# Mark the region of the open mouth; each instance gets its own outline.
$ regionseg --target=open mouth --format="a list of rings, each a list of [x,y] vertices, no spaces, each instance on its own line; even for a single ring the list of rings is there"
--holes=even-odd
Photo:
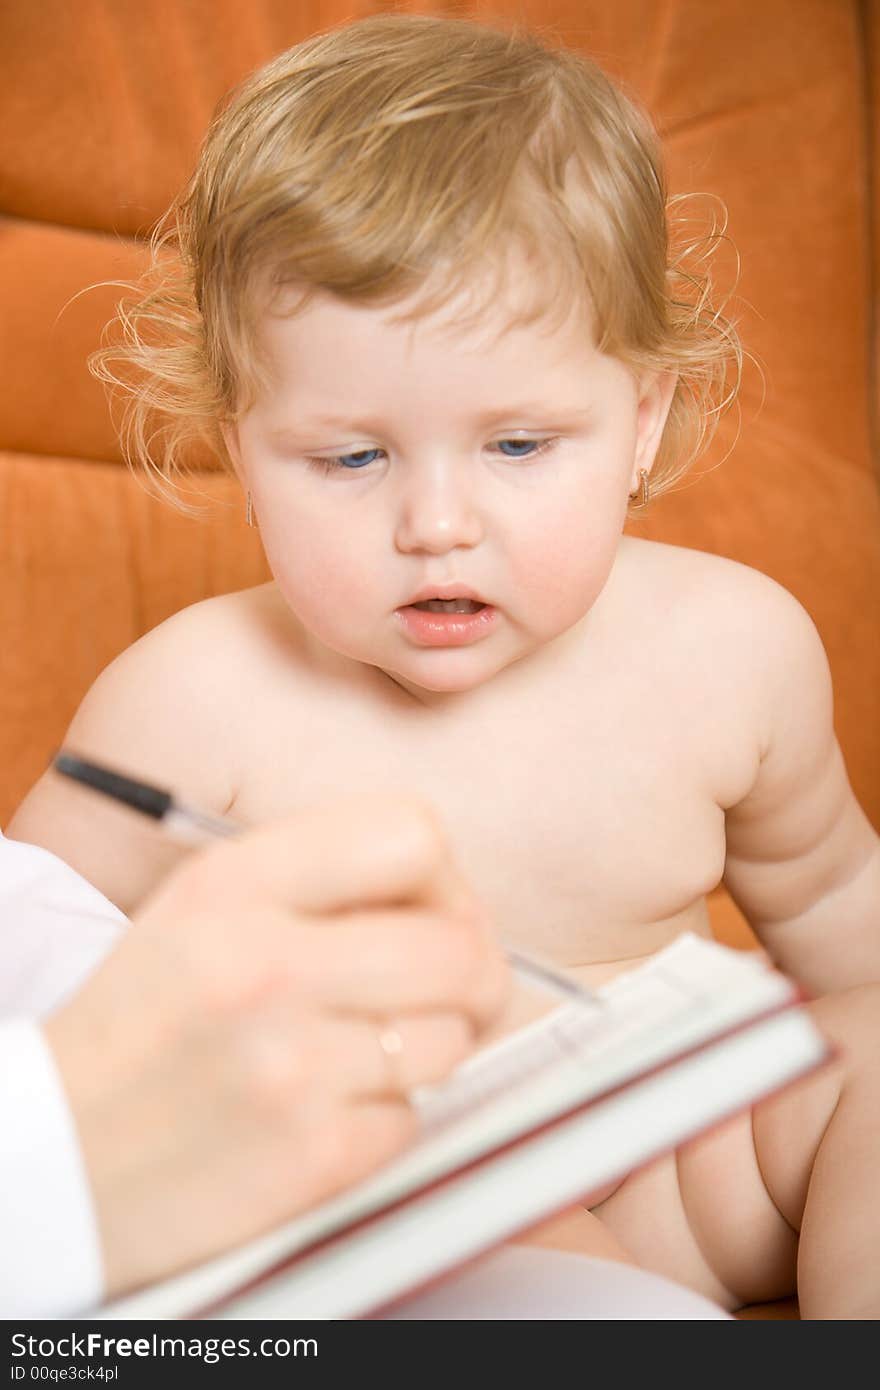
[[[472,615],[479,612],[487,606],[483,603],[463,598],[455,598],[451,599],[431,599],[413,603],[410,607],[426,612]]]
[[[396,619],[401,625],[407,639],[422,647],[461,647],[480,641],[495,631],[500,620],[499,611],[491,604],[465,594],[449,597],[430,597],[420,598],[396,610]]]

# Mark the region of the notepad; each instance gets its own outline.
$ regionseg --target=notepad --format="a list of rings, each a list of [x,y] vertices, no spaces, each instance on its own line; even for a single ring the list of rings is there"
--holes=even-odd
[[[404,1154],[365,1181],[260,1239],[188,1272],[105,1306],[99,1318],[258,1318],[341,1319],[369,1317],[515,1235],[608,1184],[821,1065],[832,1052],[806,1010],[798,986],[759,957],[687,933],[649,960],[600,989],[601,1009],[564,1005],[469,1059],[444,1084],[414,1092],[421,1132]]]

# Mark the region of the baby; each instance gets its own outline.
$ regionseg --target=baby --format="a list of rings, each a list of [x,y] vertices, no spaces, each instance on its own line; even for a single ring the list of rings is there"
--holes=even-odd
[[[622,535],[626,518],[669,487],[692,462],[741,356],[734,331],[668,252],[664,178],[649,121],[591,62],[536,38],[455,20],[385,16],[351,24],[282,53],[236,94],[210,130],[195,176],[156,243],[156,283],[123,317],[126,342],[99,354],[98,370],[130,391],[129,445],[168,491],[182,469],[186,443],[200,433],[236,471],[274,578],[270,584],[196,605],[151,632],[102,673],[66,736],[71,748],[173,789],[198,805],[249,823],[360,789],[411,790],[434,804],[464,866],[506,937],[596,985],[687,931],[709,935],[705,896],[722,878],[772,958],[817,997],[810,1008],[842,1051],[837,1063],[597,1197],[592,1211],[625,1255],[732,1307],[798,1291],[803,1317],[880,1316],[878,1022],[880,846],[851,791],[833,731],[830,678],[819,638],[799,603],[767,577],[729,560]],[[10,833],[49,846],[130,912],[177,854],[131,816],[47,775],[19,808]],[[506,1027],[540,1007],[521,996]]]

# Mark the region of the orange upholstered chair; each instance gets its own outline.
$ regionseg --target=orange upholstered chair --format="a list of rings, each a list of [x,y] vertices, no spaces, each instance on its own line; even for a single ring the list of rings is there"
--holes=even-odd
[[[594,56],[649,106],[664,137],[672,192],[712,192],[726,202],[742,272],[733,306],[744,341],[763,369],[746,368],[740,423],[728,415],[698,478],[658,503],[637,533],[730,556],[768,572],[801,599],[823,635],[835,679],[838,729],[856,793],[880,825],[880,507],[876,461],[877,381],[876,330],[880,261],[877,128],[880,21],[879,0],[614,0],[473,0],[450,4],[267,0],[166,0],[8,0],[0,12],[0,359],[3,365],[0,399],[0,826],[46,765],[87,686],[120,650],[176,609],[210,594],[259,582],[266,576],[256,534],[246,528],[237,488],[219,473],[206,471],[200,485],[213,504],[205,519],[189,518],[150,498],[122,466],[103,392],[87,373],[86,360],[113,308],[113,290],[77,294],[93,282],[130,278],[144,262],[144,236],[185,178],[218,98],[251,68],[314,31],[381,8],[457,13],[534,24]],[[712,899],[713,922],[724,939],[747,945],[751,937],[720,889]],[[724,244],[716,259],[722,284],[732,279],[733,252]]]

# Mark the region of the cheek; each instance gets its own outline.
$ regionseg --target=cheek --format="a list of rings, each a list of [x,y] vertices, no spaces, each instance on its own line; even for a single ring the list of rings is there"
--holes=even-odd
[[[359,597],[366,594],[371,571],[362,536],[357,527],[341,525],[338,519],[295,508],[285,508],[260,521],[262,542],[270,568],[289,607],[309,627],[316,632],[333,626],[335,619],[349,620],[357,614]]]
[[[573,622],[586,612],[598,596],[610,573],[622,531],[625,510],[616,499],[595,497],[588,500],[573,498],[567,507],[533,515],[528,537],[516,550],[514,563],[516,583],[537,615],[543,616],[549,629]]]

